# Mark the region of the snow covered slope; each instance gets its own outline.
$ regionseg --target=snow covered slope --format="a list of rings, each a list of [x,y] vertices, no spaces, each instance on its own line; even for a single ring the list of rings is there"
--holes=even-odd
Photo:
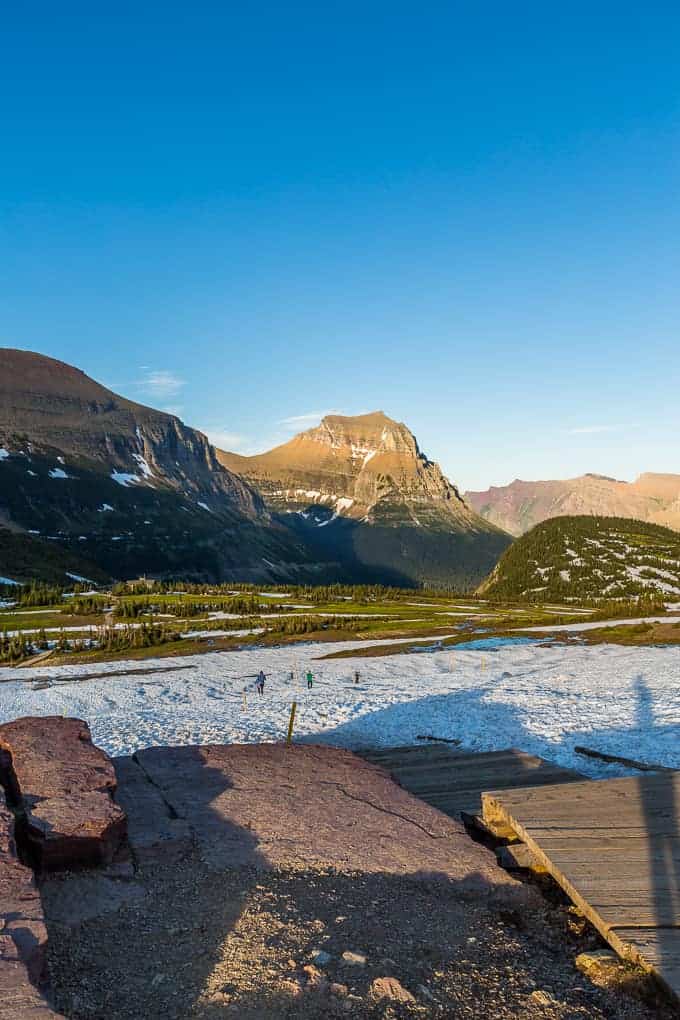
[[[414,743],[424,734],[460,739],[465,748],[483,751],[514,746],[592,775],[613,775],[620,771],[574,754],[574,745],[584,745],[611,753],[680,768],[680,692],[677,647],[625,647],[613,645],[544,644],[526,639],[508,643],[480,640],[452,651],[362,658],[362,641],[333,645],[333,651],[354,649],[354,657],[324,661],[329,645],[250,649],[238,652],[207,654],[190,658],[97,665],[104,678],[87,681],[92,665],[36,668],[29,672],[40,683],[35,687],[11,669],[0,669],[0,723],[23,715],[62,714],[88,719],[96,742],[111,754],[126,754],[148,745],[284,740],[293,699],[297,702],[296,738],[327,742],[350,748]],[[261,668],[268,676],[263,698],[254,692],[255,676]],[[162,672],[127,676],[121,671],[157,667]],[[302,676],[311,667],[315,686],[308,692]],[[351,682],[358,668],[360,684]],[[172,672],[179,662],[188,669]]]

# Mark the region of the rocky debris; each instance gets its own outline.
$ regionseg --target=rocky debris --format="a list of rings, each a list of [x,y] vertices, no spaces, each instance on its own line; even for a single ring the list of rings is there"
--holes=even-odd
[[[602,988],[614,988],[622,985],[643,984],[648,981],[648,974],[643,969],[628,961],[624,960],[611,950],[605,949],[599,949],[581,953],[576,957],[575,964],[578,970],[582,973],[595,985]]]
[[[620,992],[591,987],[574,969],[575,942],[559,929],[560,908],[530,907],[519,928],[484,898],[471,900],[456,880],[434,885],[419,874],[345,873],[336,868],[210,869],[196,856],[165,868],[148,869],[144,879],[146,897],[68,931],[50,945],[52,974],[59,991],[59,1003],[72,1020],[140,1020],[219,1020],[231,1014],[241,1020],[329,1020],[347,1015],[366,1020],[481,1020],[672,1020],[677,1011],[644,1004]],[[389,976],[417,1001],[372,997],[371,986]],[[348,947],[370,947],[364,967],[348,967],[341,959]],[[332,959],[323,968],[306,962],[321,938]]]
[[[46,871],[109,864],[125,838],[126,820],[124,812],[113,800],[116,778],[112,763],[104,753],[93,744],[88,725],[82,720],[59,717],[26,717],[0,726],[0,779],[19,814],[19,834],[28,855],[39,871]]]
[[[384,999],[388,999],[406,1003],[415,1003],[416,999],[410,992],[405,989],[397,979],[390,977],[381,977],[374,980],[371,984],[369,991],[369,997],[377,1001]]]
[[[341,959],[344,963],[350,966],[361,967],[365,967],[367,960],[365,955],[363,954],[351,951],[346,951],[342,953]]]
[[[14,817],[6,806],[4,796],[0,790],[0,1017],[4,1020],[25,1020],[29,1017],[36,1020],[58,1020],[58,1014],[52,1010],[46,999],[47,986],[46,955],[47,934],[40,897],[31,870],[23,865],[18,858],[14,833]]]

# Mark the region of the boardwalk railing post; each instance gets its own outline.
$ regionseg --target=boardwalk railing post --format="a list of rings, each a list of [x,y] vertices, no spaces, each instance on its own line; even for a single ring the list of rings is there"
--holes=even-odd
[[[290,745],[292,741],[292,737],[295,717],[297,704],[294,700],[292,703],[289,723],[286,744]]]

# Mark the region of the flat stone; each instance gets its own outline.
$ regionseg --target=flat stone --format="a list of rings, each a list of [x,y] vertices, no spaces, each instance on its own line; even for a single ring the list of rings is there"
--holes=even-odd
[[[388,772],[343,749],[310,745],[261,744],[257,745],[216,745],[152,748],[137,752],[134,757],[175,815],[190,827],[205,863],[216,868],[246,866],[264,869],[283,866],[329,866],[366,873],[417,874],[423,882],[441,883],[451,879],[464,881],[463,893],[472,897],[496,895],[528,896],[526,888],[497,866],[493,854],[469,839],[463,824],[439,812],[394,783]]]
[[[113,764],[118,784],[114,799],[127,816],[128,841],[137,864],[154,864],[176,862],[186,857],[191,849],[193,841],[191,829],[185,820],[177,817],[164,798],[161,792],[133,757],[113,758]]]
[[[112,763],[102,751],[93,745],[88,725],[82,720],[59,717],[27,717],[0,726],[0,778],[12,802],[23,812],[25,823],[22,831],[28,852],[40,872],[110,864],[126,834],[126,820],[124,812],[113,800],[116,778]]]
[[[619,983],[629,981],[632,972],[638,969],[631,963],[623,960],[612,950],[602,949],[581,953],[576,957],[575,964],[578,970],[582,973],[595,985],[602,988],[611,988]]]
[[[323,967],[331,961],[333,955],[322,949],[314,949],[311,953],[311,958],[314,963],[320,967]]]
[[[362,954],[350,951],[344,951],[341,957],[344,963],[354,966],[365,966],[367,961],[366,956]]]

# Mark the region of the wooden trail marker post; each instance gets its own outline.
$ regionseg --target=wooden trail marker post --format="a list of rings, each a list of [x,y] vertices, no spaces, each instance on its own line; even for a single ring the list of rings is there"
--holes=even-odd
[[[292,737],[295,718],[297,705],[296,701],[293,701],[292,703],[289,723],[286,743],[289,745],[292,743]]]

